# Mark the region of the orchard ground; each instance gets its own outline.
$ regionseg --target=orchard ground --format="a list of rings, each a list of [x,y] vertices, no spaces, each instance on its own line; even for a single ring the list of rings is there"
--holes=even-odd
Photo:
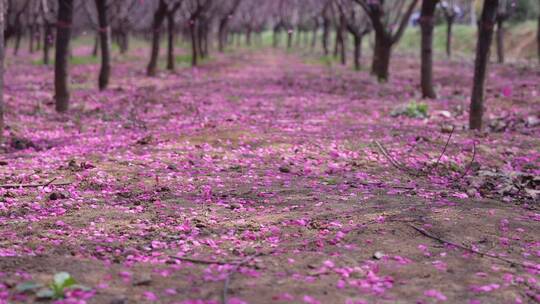
[[[389,83],[377,83],[366,71],[356,72],[347,67],[321,65],[310,55],[263,49],[220,55],[198,68],[164,72],[151,79],[144,75],[148,48],[142,47],[115,61],[110,89],[101,93],[96,89],[98,64],[91,61],[72,65],[72,109],[64,115],[53,112],[53,69],[37,65],[38,54],[8,60],[6,88],[8,140],[2,153],[0,171],[2,184],[52,183],[41,187],[0,189],[0,302],[33,302],[36,290],[19,291],[28,280],[48,286],[54,274],[64,270],[91,290],[68,293],[65,303],[79,298],[90,303],[221,303],[226,296],[228,303],[529,303],[540,300],[540,215],[538,202],[540,151],[540,73],[534,64],[491,65],[487,85],[486,133],[476,134],[465,129],[473,66],[470,61],[437,61],[434,73],[439,99],[422,101],[419,97],[419,61],[413,56],[394,56]],[[392,116],[393,110],[412,101],[427,103],[429,117]],[[74,57],[86,56],[91,49],[77,46]]]

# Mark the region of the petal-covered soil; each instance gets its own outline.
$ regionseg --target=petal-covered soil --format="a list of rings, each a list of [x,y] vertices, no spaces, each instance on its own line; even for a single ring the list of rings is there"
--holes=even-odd
[[[465,130],[472,63],[440,62],[435,68],[439,99],[422,101],[418,97],[419,61],[402,55],[394,58],[391,81],[381,84],[364,72],[315,64],[312,56],[274,51],[242,52],[219,57],[197,69],[185,69],[151,78],[143,76],[145,49],[131,53],[138,60],[120,61],[115,65],[111,89],[100,93],[95,88],[98,64],[77,65],[72,68],[73,106],[68,114],[56,114],[52,105],[52,69],[20,61],[11,62],[6,77],[7,120],[10,136],[0,162],[1,184],[24,184],[28,187],[3,187],[0,192],[0,302],[34,302],[35,293],[21,290],[21,283],[31,281],[48,285],[56,272],[65,271],[91,290],[70,293],[66,302],[76,299],[93,303],[230,303],[528,303],[540,300],[540,217],[537,192],[540,186],[540,125],[540,73],[533,66],[491,66],[487,91],[488,132],[478,135]],[[429,112],[427,119],[390,115],[400,105],[414,100],[428,104]]]

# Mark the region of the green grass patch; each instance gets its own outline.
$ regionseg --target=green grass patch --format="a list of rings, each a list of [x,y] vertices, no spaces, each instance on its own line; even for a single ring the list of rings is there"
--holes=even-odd
[[[90,55],[91,56],[77,56],[71,57],[69,61],[71,65],[81,65],[94,64],[98,64],[100,63],[100,59],[99,57],[95,57]],[[36,60],[32,61],[32,64],[37,65],[44,65],[42,57],[41,59]],[[52,67],[55,63],[55,59],[54,58],[50,58],[49,63]]]

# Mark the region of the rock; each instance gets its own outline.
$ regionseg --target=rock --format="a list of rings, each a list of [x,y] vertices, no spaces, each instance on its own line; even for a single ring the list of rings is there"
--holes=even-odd
[[[136,143],[140,145],[147,145],[151,143],[154,139],[152,135],[147,135],[149,136],[146,136],[138,140]]]
[[[60,199],[64,199],[68,197],[63,193],[59,192],[53,192],[49,195],[48,199],[52,201]]]
[[[151,284],[152,280],[151,276],[146,274],[144,274],[139,277],[134,279],[133,284],[133,286],[148,286]]]
[[[241,204],[237,203],[233,203],[229,205],[229,209],[235,210],[236,209],[241,209],[243,206]]]
[[[382,259],[385,255],[383,252],[377,251],[373,254],[373,258],[378,260]]]
[[[285,166],[281,166],[280,168],[279,166],[279,171],[283,173],[289,173],[291,172],[290,168]]]
[[[453,125],[449,124],[445,124],[441,126],[441,132],[444,133],[452,133],[455,128]]]
[[[452,116],[452,114],[448,111],[444,111],[445,110],[441,111],[437,111],[436,114],[436,115],[447,118],[451,118]]]
[[[496,120],[492,120],[489,124],[491,131],[496,132],[503,132],[508,127],[507,122],[506,122],[502,119],[494,119]]]
[[[526,121],[526,125],[529,127],[534,127],[540,125],[540,117],[537,115],[531,115],[527,117]]]
[[[471,188],[467,190],[467,195],[470,197],[475,197],[477,193],[477,190],[473,188]]]
[[[24,150],[30,148],[34,148],[36,147],[34,143],[30,140],[25,138],[13,137],[10,143],[10,146],[16,150]]]
[[[109,304],[124,304],[128,303],[127,298],[124,296],[120,296],[122,297],[118,297],[110,301]]]

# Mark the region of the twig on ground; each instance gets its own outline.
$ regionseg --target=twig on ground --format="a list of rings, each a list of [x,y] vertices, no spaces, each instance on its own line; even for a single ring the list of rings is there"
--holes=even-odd
[[[427,237],[437,241],[441,243],[453,246],[467,251],[481,256],[485,256],[493,258],[498,260],[503,261],[512,265],[517,265],[526,268],[531,268],[533,265],[527,265],[524,263],[507,259],[496,255],[485,252],[478,251],[466,246],[449,241],[441,238],[419,227],[412,224],[408,225],[423,235]]]
[[[382,182],[374,182],[372,183],[359,181],[356,183],[366,186],[373,186],[384,187],[388,187],[392,188],[397,189],[414,190],[416,188],[409,186],[386,184]]]
[[[459,179],[460,179],[466,176],[471,168],[472,168],[473,164],[475,160],[476,154],[476,144],[474,140],[473,143],[473,156],[472,154],[471,160],[469,164],[465,170],[460,176]]]
[[[228,292],[229,286],[233,276],[239,269],[241,267],[245,264],[250,262],[252,260],[258,256],[262,255],[262,253],[258,253],[258,254],[251,255],[245,258],[236,264],[233,269],[229,272],[225,280],[222,296],[222,304],[228,304]]]
[[[38,183],[18,184],[4,184],[0,185],[0,188],[28,188],[43,187],[51,185],[56,186],[70,185],[73,182],[62,182],[52,183],[58,178],[53,178],[52,180],[46,183],[42,183],[38,184]]]
[[[453,135],[455,128],[455,126],[453,126],[451,131],[449,135],[445,145],[441,153],[433,167],[432,166],[426,174],[427,175],[429,175],[432,171],[434,168],[438,167],[439,164],[442,158],[446,152],[448,146]]]
[[[240,261],[231,261],[209,260],[197,259],[189,257],[174,256],[170,256],[170,258],[182,261],[189,262],[196,264],[204,264],[209,265],[213,264],[222,265],[235,264],[239,262]]]
[[[408,172],[407,168],[406,168],[400,163],[391,156],[389,154],[382,144],[378,141],[375,141],[374,143],[383,155],[393,166],[400,170]]]

